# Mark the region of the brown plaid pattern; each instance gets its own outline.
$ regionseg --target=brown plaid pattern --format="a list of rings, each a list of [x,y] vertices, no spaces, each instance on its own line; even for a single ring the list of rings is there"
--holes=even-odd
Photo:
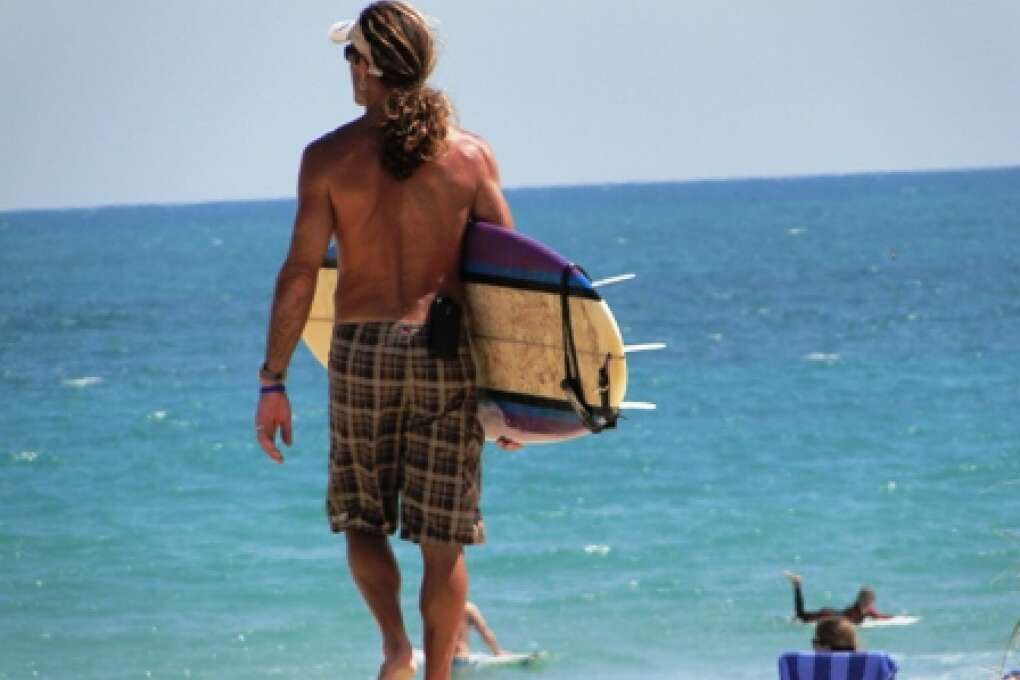
[[[329,361],[331,439],[327,514],[334,533],[350,529],[390,535],[396,530],[399,506],[400,537],[411,541],[474,544],[484,542],[484,528],[479,508],[481,489],[481,450],[485,435],[477,416],[475,369],[465,332],[457,360],[435,359],[428,354],[424,327],[397,322],[373,322],[335,325]]]

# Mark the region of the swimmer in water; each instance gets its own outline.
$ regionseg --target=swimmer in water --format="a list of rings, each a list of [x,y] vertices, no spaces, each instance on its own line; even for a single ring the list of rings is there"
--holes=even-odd
[[[866,618],[881,619],[888,619],[893,617],[879,612],[874,608],[875,594],[870,587],[862,587],[853,603],[843,610],[825,608],[813,611],[805,611],[801,589],[801,576],[788,571],[783,573],[793,586],[794,598],[795,618],[803,622],[811,622],[834,617],[842,617],[857,625],[861,624]]]
[[[458,632],[454,660],[466,660],[470,653],[469,637],[472,627],[477,631],[493,655],[498,656],[508,654],[500,646],[493,632],[489,627],[477,606],[468,600],[465,606],[463,619]]]

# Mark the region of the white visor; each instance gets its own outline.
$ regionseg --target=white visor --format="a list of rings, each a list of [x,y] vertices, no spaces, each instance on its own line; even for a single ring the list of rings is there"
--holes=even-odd
[[[331,41],[336,44],[351,43],[355,50],[368,62],[368,74],[379,77],[384,74],[373,62],[370,48],[356,19],[334,23],[327,32]]]

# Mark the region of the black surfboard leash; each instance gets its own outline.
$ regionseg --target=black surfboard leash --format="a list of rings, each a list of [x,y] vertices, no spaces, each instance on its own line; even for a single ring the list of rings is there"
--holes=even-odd
[[[608,368],[612,356],[608,352],[598,371],[598,390],[600,395],[601,409],[597,410],[586,402],[571,321],[569,281],[572,272],[577,271],[590,280],[586,271],[577,264],[570,263],[562,268],[560,287],[562,337],[564,357],[564,378],[561,382],[561,387],[564,391],[570,404],[586,428],[593,433],[599,433],[606,429],[616,428],[618,412],[611,408],[609,402],[609,388],[610,384]]]

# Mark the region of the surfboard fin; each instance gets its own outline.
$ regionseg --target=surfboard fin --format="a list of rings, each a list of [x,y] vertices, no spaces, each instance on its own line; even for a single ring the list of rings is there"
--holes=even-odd
[[[609,277],[592,282],[592,286],[597,288],[598,287],[610,285],[621,282],[633,279],[636,277],[636,273],[626,273],[619,275]]]
[[[619,408],[623,410],[656,410],[657,406],[655,403],[646,402],[624,401],[619,404]]]
[[[628,345],[624,345],[624,354],[629,353],[643,351],[648,351],[661,350],[667,347],[665,342],[653,342],[651,343],[647,343]]]

